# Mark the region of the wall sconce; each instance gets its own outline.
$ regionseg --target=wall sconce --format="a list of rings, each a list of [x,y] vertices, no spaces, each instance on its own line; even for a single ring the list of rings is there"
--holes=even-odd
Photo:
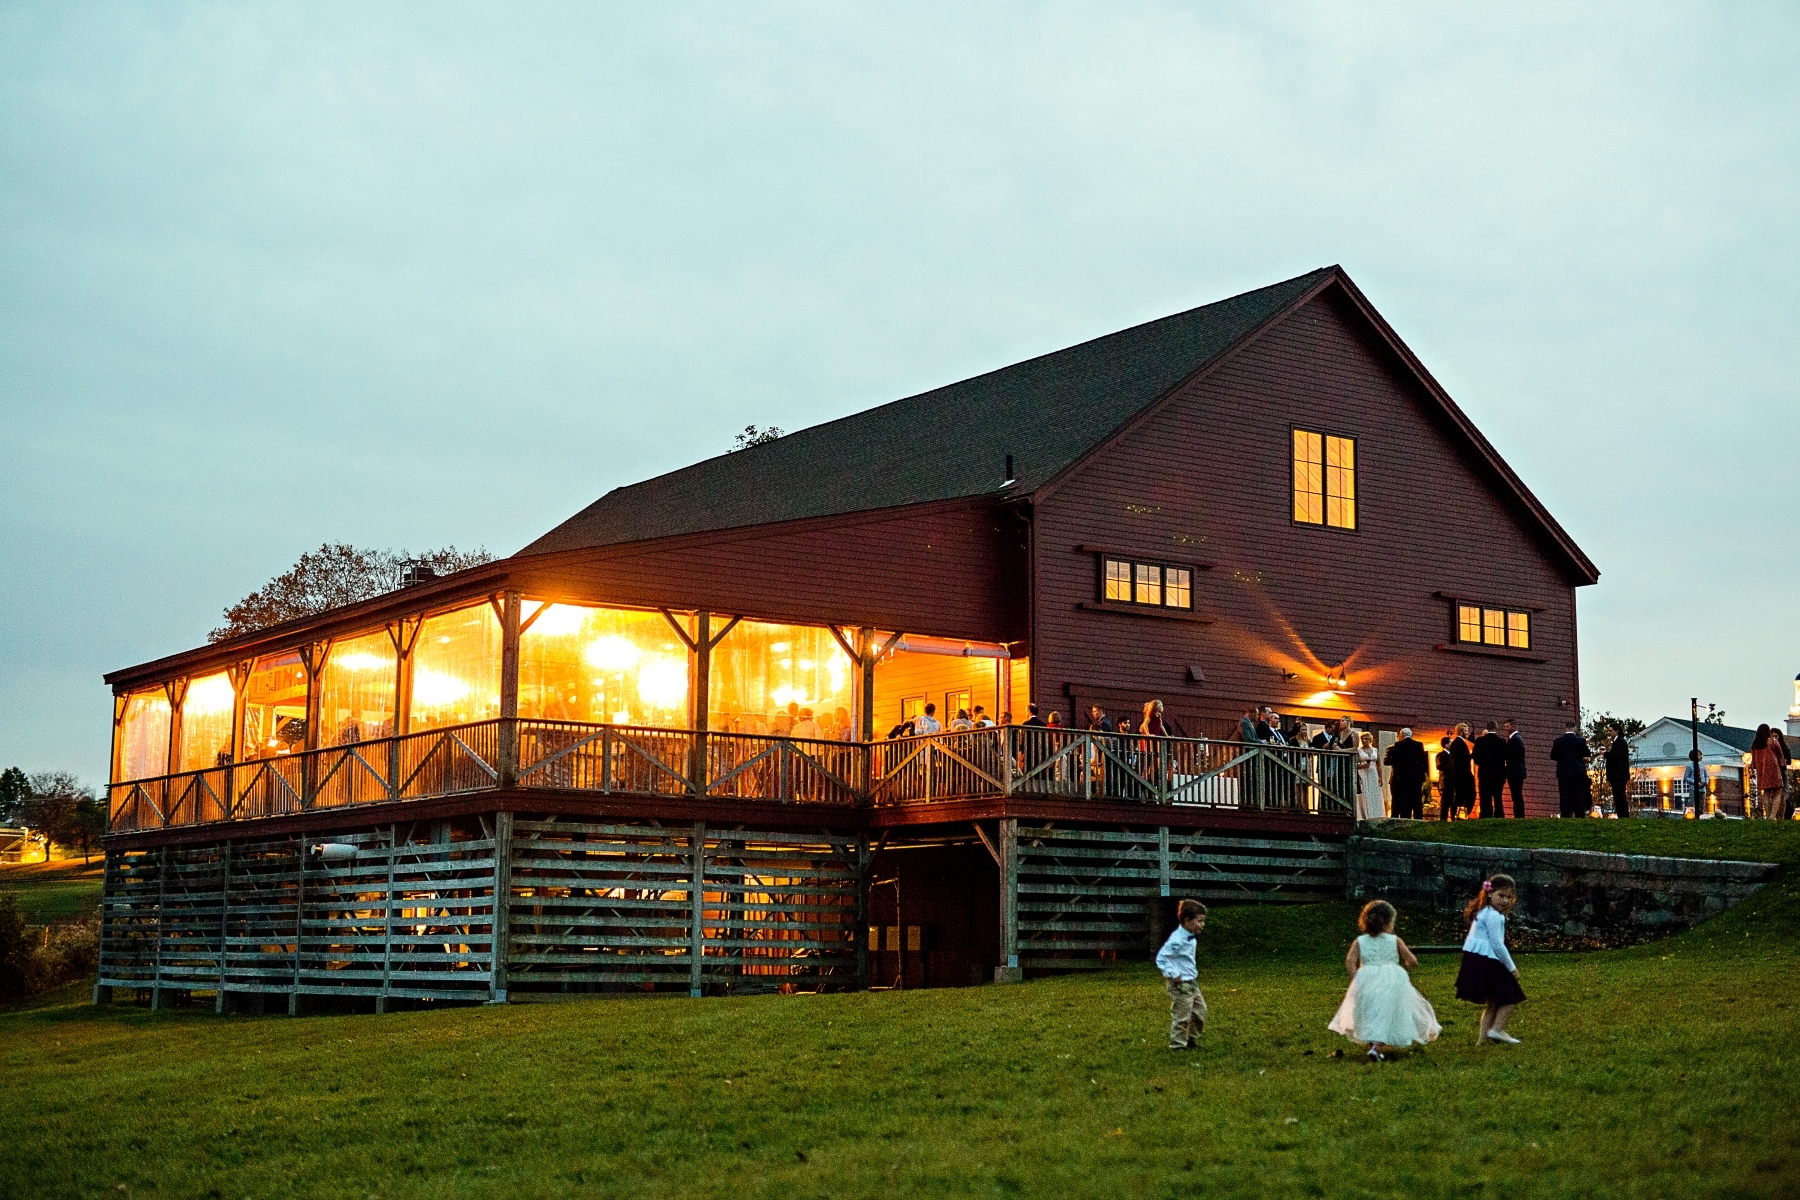
[[[1558,708],[1566,708],[1571,707],[1572,703],[1571,699],[1567,698],[1559,698],[1558,703]]]
[[[1355,694],[1348,689],[1347,671],[1341,667],[1334,672],[1328,673],[1325,678],[1328,688],[1339,694]]]
[[[1284,681],[1291,681],[1298,678],[1298,674],[1283,668],[1278,668],[1278,673]]]

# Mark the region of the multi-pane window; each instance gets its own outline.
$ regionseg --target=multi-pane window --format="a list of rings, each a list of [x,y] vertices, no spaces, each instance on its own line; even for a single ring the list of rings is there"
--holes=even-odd
[[[1295,428],[1293,432],[1293,518],[1296,522],[1348,529],[1356,529],[1355,439]]]
[[[1192,609],[1192,573],[1190,568],[1111,558],[1103,559],[1103,596],[1106,601],[1151,607]]]
[[[1457,607],[1457,629],[1459,643],[1522,649],[1530,649],[1530,612],[1460,602]]]

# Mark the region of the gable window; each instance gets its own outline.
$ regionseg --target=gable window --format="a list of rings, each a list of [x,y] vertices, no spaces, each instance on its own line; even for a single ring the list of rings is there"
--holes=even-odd
[[[1355,476],[1355,442],[1353,438],[1300,429],[1294,429],[1292,450],[1293,518],[1295,522],[1351,530],[1357,528]]]
[[[1103,597],[1106,602],[1188,610],[1192,608],[1192,572],[1190,568],[1164,564],[1105,557],[1103,561]]]
[[[1460,601],[1457,607],[1458,642],[1465,644],[1474,644],[1524,650],[1530,649],[1530,611],[1492,607]]]

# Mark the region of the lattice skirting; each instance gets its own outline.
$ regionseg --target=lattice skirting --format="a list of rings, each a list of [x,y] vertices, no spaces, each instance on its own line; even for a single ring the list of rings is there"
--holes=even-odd
[[[1143,959],[1167,932],[1168,909],[1175,898],[1192,898],[1207,902],[1315,902],[1343,895],[1345,855],[1343,842],[1317,838],[1241,838],[1155,829],[1142,832],[1021,826],[1017,832],[1018,965],[1029,970],[1067,970],[1110,966],[1120,960]]]

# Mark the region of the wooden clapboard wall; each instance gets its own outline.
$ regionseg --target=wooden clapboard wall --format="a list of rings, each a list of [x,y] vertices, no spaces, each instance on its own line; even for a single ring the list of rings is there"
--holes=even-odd
[[[1166,932],[1159,917],[1167,898],[1192,898],[1204,901],[1313,902],[1342,896],[1344,884],[1343,842],[1320,838],[1236,838],[1155,828],[1146,831],[1020,827],[1017,834],[1019,963],[1023,968],[1065,970],[1107,966],[1121,959],[1143,958]]]
[[[855,835],[711,829],[703,825],[606,824],[518,820],[513,823],[508,971],[508,994],[658,988],[744,992],[789,986],[806,990],[856,987],[860,979],[855,934],[860,922],[867,845]]]
[[[174,992],[488,999],[493,987],[495,842],[491,835],[450,840],[441,825],[419,840],[393,828],[332,837],[358,847],[354,860],[327,863],[304,857],[300,839],[109,853],[105,876],[98,985],[102,987],[151,989],[155,1004]]]

